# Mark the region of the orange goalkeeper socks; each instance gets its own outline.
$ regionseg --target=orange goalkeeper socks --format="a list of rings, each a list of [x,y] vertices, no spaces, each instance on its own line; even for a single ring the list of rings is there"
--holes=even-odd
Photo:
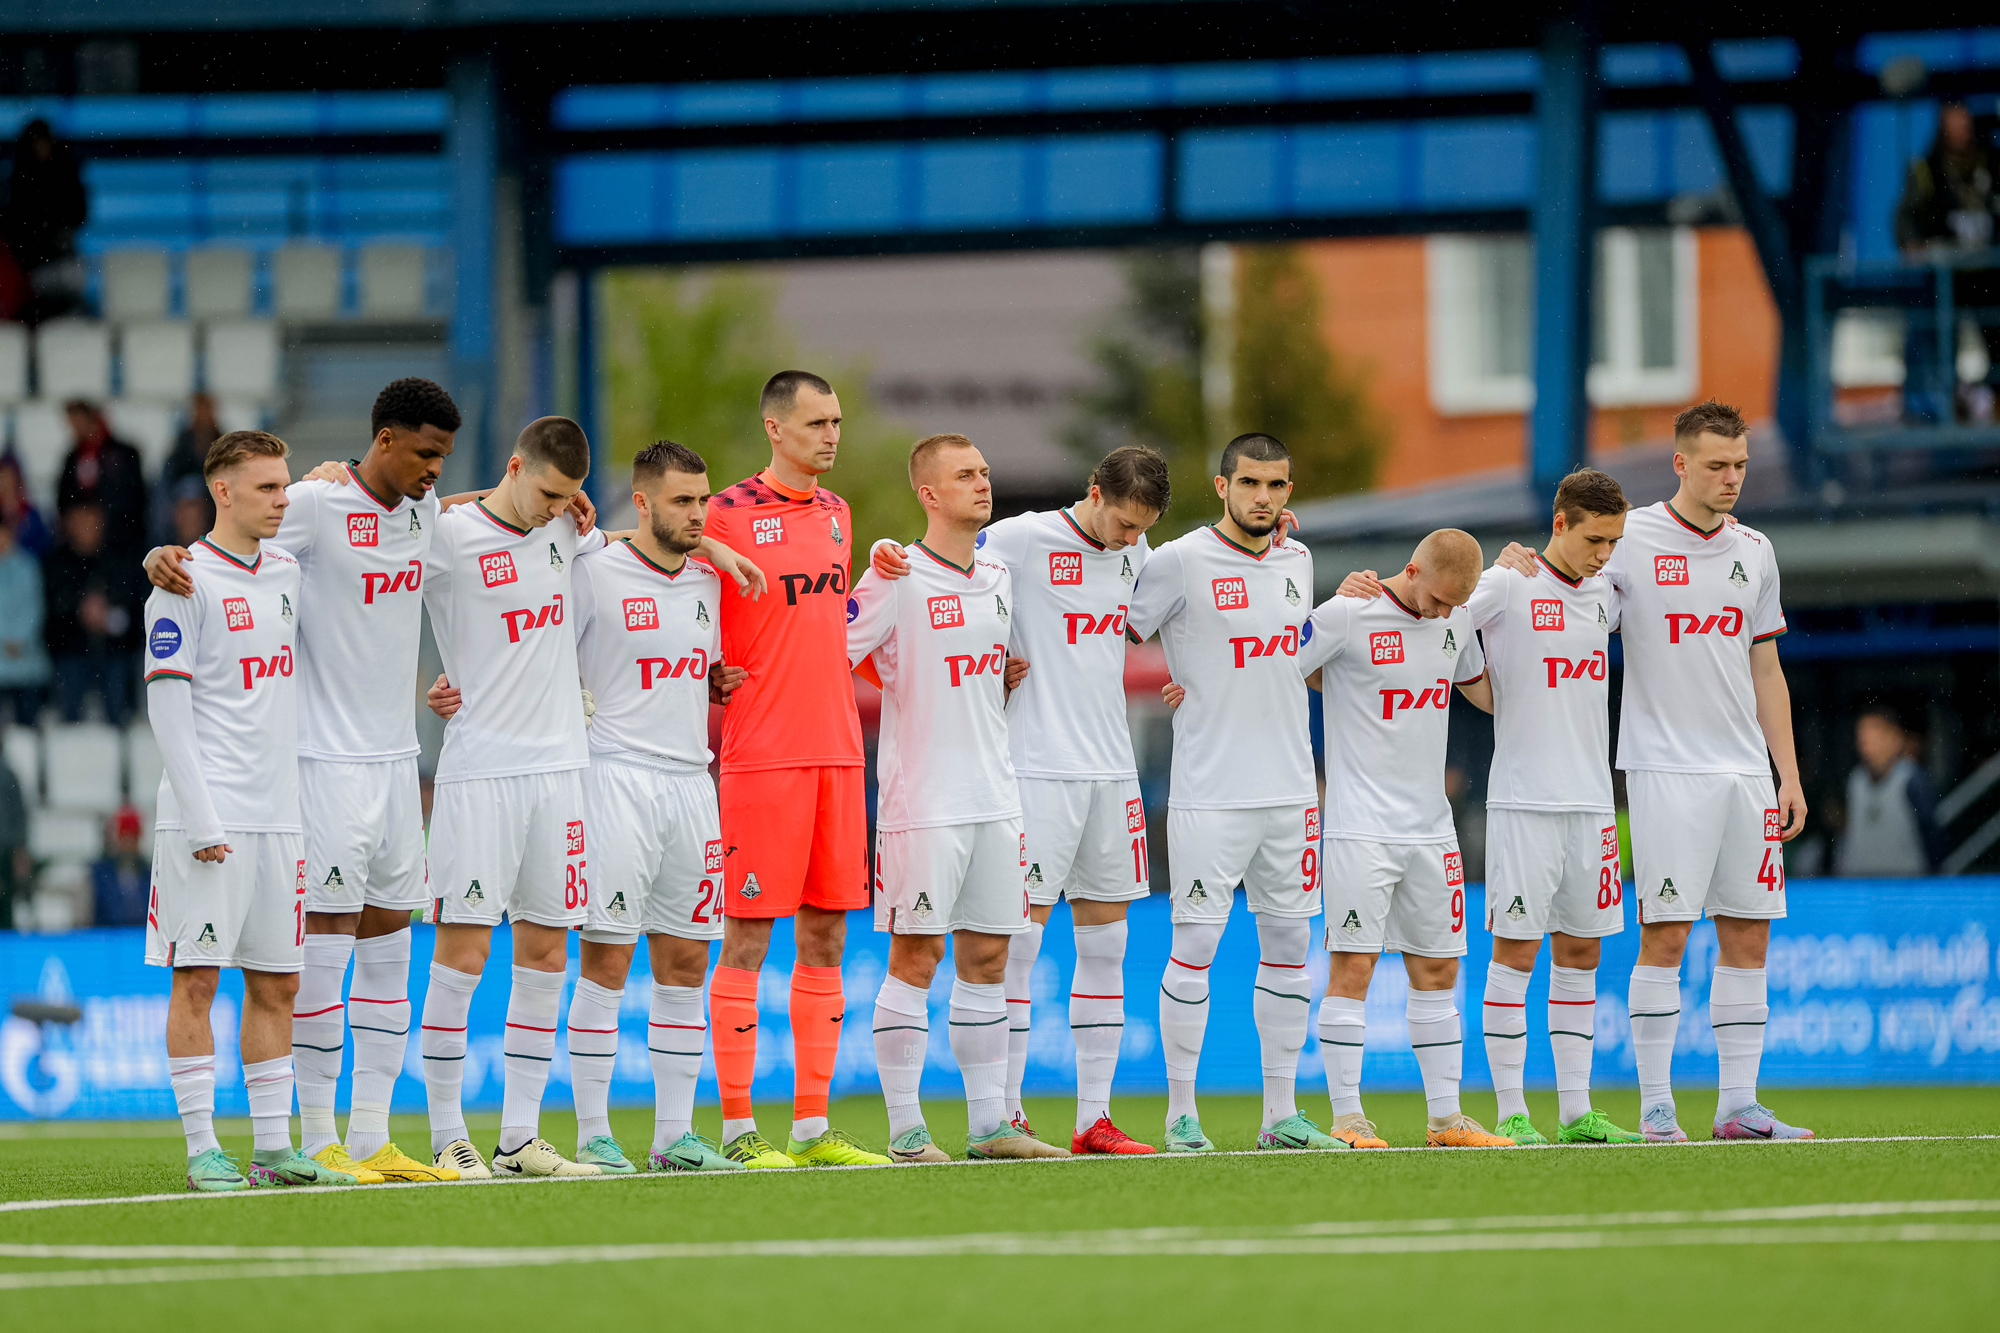
[[[795,1119],[802,1120],[826,1116],[830,1084],[834,1072],[845,1006],[840,968],[796,965],[792,973],[790,1001],[795,1060]]]
[[[722,1111],[725,1120],[746,1120],[752,1117],[751,1086],[756,1062],[758,971],[719,966],[714,970],[709,989],[710,1029]]]

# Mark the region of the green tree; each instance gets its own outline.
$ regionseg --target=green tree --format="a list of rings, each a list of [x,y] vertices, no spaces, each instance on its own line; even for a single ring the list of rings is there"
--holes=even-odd
[[[771,454],[756,411],[762,384],[773,372],[797,365],[816,370],[836,386],[844,416],[839,460],[826,482],[853,507],[857,576],[868,545],[882,536],[911,541],[922,532],[922,512],[908,486],[906,464],[910,433],[878,409],[870,394],[868,369],[862,362],[833,362],[796,345],[776,316],[772,283],[745,269],[719,269],[695,278],[676,270],[630,269],[604,275],[599,287],[606,412],[613,463],[623,471],[640,449],[660,438],[674,439],[698,451],[709,464],[711,484],[718,490],[755,473],[768,463]]]

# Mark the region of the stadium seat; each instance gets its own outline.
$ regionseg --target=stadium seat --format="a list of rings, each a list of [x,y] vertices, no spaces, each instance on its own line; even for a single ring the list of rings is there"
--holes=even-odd
[[[67,318],[47,321],[36,332],[36,365],[38,392],[40,397],[60,402],[76,397],[100,401],[110,396],[111,370],[111,327],[99,321]]]
[[[14,411],[13,443],[32,498],[43,507],[52,507],[64,457],[73,444],[73,436],[60,401],[35,400],[20,404]]]
[[[291,320],[329,320],[339,317],[342,301],[342,270],[340,250],[331,246],[298,245],[283,247],[272,254],[272,268],[275,313],[281,318]]]
[[[159,783],[163,772],[163,760],[154,734],[147,721],[139,720],[129,725],[127,731],[128,801],[149,816],[156,808]]]
[[[123,778],[122,738],[117,729],[103,723],[79,723],[54,726],[47,733],[46,765],[48,805],[54,809],[86,812],[100,817],[116,809],[122,800]]]
[[[364,248],[361,254],[361,314],[373,318],[407,319],[420,317],[424,314],[425,256],[422,247],[398,245],[373,245]]]
[[[107,407],[107,417],[114,434],[139,448],[148,475],[155,475],[171,449],[176,436],[179,417],[177,409],[167,403],[154,399],[139,398],[114,400]]]
[[[39,802],[41,790],[41,754],[39,733],[30,727],[8,726],[5,731],[4,744],[4,757],[20,783],[25,803],[32,807]]]
[[[0,403],[20,402],[29,395],[29,335],[25,325],[9,322],[0,322]]]
[[[204,331],[205,388],[219,396],[267,401],[277,394],[279,345],[277,326],[269,321],[234,320],[210,324]]]
[[[193,328],[187,322],[156,320],[125,325],[120,335],[121,391],[123,396],[181,401],[193,392],[195,380]]]
[[[250,251],[234,248],[212,248],[188,251],[184,263],[184,307],[189,318],[206,319],[240,317],[249,314],[252,296]]]
[[[40,807],[30,811],[30,851],[36,858],[73,863],[86,863],[101,854],[104,842],[102,815]]]
[[[101,288],[101,307],[105,317],[116,320],[161,319],[168,314],[170,293],[168,255],[165,251],[153,249],[122,249],[105,253],[100,262]]]

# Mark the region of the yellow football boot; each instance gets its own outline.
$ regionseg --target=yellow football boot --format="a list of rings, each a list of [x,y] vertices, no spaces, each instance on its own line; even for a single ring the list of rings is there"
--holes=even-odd
[[[372,1155],[357,1165],[391,1181],[409,1182],[457,1181],[461,1174],[453,1167],[424,1164],[403,1154],[392,1141],[386,1143]]]
[[[387,1178],[383,1173],[355,1162],[343,1145],[334,1143],[312,1155],[312,1159],[328,1169],[353,1176],[358,1184],[367,1185],[384,1183]]]

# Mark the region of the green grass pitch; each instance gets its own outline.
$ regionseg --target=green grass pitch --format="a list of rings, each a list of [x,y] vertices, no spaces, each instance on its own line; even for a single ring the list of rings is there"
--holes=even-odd
[[[1780,1115],[1850,1143],[1222,1156],[396,1188],[21,1209],[11,1202],[163,1194],[180,1188],[177,1125],[24,1127],[0,1134],[0,1305],[8,1329],[189,1328],[204,1330],[626,1328],[1094,1331],[1261,1328],[1588,1329],[1993,1329],[2000,1295],[2000,1137],[2000,1088],[1771,1091]],[[1223,1149],[1249,1149],[1259,1114],[1253,1098],[1206,1097],[1203,1124]],[[1379,1095],[1368,1106],[1392,1144],[1421,1143],[1421,1099]],[[879,1100],[838,1103],[833,1122],[873,1141],[887,1133]],[[1128,1096],[1115,1103],[1123,1127],[1158,1140],[1164,1102]],[[927,1105],[940,1143],[962,1145],[963,1107],[938,1097]],[[644,1151],[650,1112],[636,1107],[613,1117],[627,1148]],[[1070,1104],[1050,1099],[1029,1106],[1047,1138],[1068,1127]],[[1618,1090],[1598,1100],[1622,1124],[1636,1122],[1636,1094]],[[1683,1123],[1706,1129],[1711,1093],[1682,1095]],[[550,1113],[544,1133],[562,1149],[573,1145],[573,1120]],[[421,1153],[426,1136],[416,1116],[395,1121],[405,1146]],[[1552,1093],[1530,1099],[1545,1132],[1554,1130]],[[225,1147],[247,1153],[247,1126],[226,1125]],[[1472,1093],[1467,1109],[1491,1122],[1491,1094]],[[716,1111],[703,1108],[697,1126],[714,1133]],[[493,1117],[474,1136],[489,1151]]]

